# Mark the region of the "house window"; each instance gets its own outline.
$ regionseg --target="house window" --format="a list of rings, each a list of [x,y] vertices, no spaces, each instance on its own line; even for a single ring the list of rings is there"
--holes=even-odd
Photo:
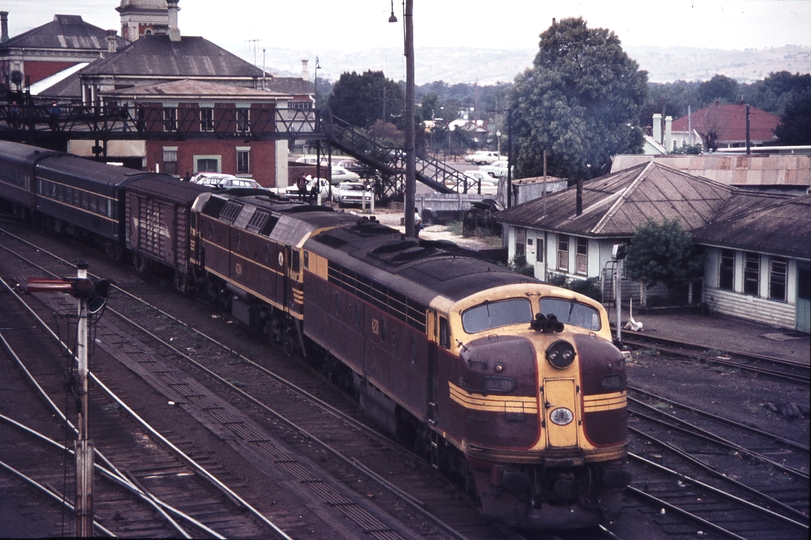
[[[219,172],[219,159],[215,158],[200,157],[196,159],[195,163],[196,167],[195,172]]]
[[[576,238],[576,273],[582,275],[586,275],[588,271],[588,240],[584,238]]]
[[[178,130],[177,121],[177,108],[164,108],[163,111],[164,131],[169,132],[174,132]]]
[[[178,151],[177,147],[163,147],[163,171],[168,174],[176,175],[178,170],[177,155]]]
[[[758,254],[752,253],[745,253],[744,266],[744,293],[750,295],[755,296],[759,296],[759,284],[760,258]]]
[[[722,249],[721,251],[719,289],[732,291],[734,287],[734,250]]]
[[[775,300],[786,301],[786,295],[787,259],[779,257],[773,257],[771,260],[770,276],[769,291],[769,298]]]
[[[214,108],[200,108],[200,131],[208,132],[214,130],[214,124],[213,120],[214,114]]]
[[[250,149],[244,148],[246,149],[238,148],[237,151],[237,165],[236,170],[237,174],[244,174],[248,175],[251,173],[250,162]]]
[[[559,270],[568,272],[569,264],[569,239],[568,235],[562,234],[558,236],[558,268]]]
[[[544,262],[544,241],[542,237],[538,237],[536,240],[536,261],[540,263]]]
[[[240,133],[245,133],[250,132],[250,109],[241,108],[237,110],[236,114],[237,126],[237,131]]]
[[[525,257],[526,251],[526,228],[516,228],[515,258],[521,257]]]

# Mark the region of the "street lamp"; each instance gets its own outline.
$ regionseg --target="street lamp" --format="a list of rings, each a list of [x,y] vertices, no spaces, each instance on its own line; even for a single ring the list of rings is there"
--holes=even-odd
[[[406,236],[415,236],[415,225],[414,221],[415,203],[416,175],[415,132],[414,118],[415,112],[414,51],[413,34],[413,0],[404,0],[404,52],[406,59],[406,101],[405,116],[406,138],[405,146],[406,162],[405,209],[404,208]],[[392,9],[389,22],[397,22],[393,9],[393,0],[391,0]]]

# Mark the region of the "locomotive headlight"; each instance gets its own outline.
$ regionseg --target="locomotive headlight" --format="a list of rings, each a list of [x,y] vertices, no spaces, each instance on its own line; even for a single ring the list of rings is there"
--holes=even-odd
[[[560,340],[553,343],[546,351],[546,358],[553,366],[559,369],[563,369],[569,366],[575,359],[576,353],[572,345],[566,341]]]
[[[564,407],[560,407],[552,411],[549,416],[550,421],[556,425],[561,426],[567,425],[573,421],[574,416],[572,411]]]

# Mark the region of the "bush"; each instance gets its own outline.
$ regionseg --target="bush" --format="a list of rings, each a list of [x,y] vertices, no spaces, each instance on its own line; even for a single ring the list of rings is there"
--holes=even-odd
[[[602,302],[602,291],[600,287],[600,279],[595,277],[586,279],[568,279],[565,275],[559,274],[554,274],[546,281],[551,285],[568,289],[589,297],[599,302]]]
[[[527,263],[525,255],[521,254],[515,256],[509,261],[508,266],[511,270],[517,273],[531,277],[534,277],[534,267]]]

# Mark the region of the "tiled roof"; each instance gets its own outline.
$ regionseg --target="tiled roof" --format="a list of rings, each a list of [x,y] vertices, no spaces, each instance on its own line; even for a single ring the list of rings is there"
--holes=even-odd
[[[623,237],[633,235],[637,228],[650,220],[660,222],[666,219],[678,218],[684,228],[690,230],[708,223],[729,196],[731,188],[707,179],[695,177],[657,163],[650,163],[584,182],[582,194],[583,211],[580,216],[576,216],[576,186],[548,196],[547,215],[543,217],[543,200],[538,198],[499,213],[498,220],[508,223],[587,236]]]
[[[679,118],[672,123],[672,131],[677,132],[686,132],[689,128],[689,118],[692,119],[692,128],[706,138],[706,134],[711,131],[717,133],[719,143],[737,142],[746,141],[746,104],[727,105],[715,104],[694,112],[689,116]],[[779,117],[759,109],[750,106],[750,141],[757,143],[772,141],[777,139],[773,132],[779,123]]]
[[[12,38],[0,46],[0,50],[21,48],[30,49],[98,50],[107,52],[108,48],[106,30],[84,22],[81,16],[73,15],[55,15],[53,21],[28,31]],[[116,37],[118,47],[124,47],[127,43],[122,37]]]
[[[113,54],[90,65],[82,71],[81,76],[124,76],[128,77],[163,76],[169,78],[199,78],[203,77],[222,78],[261,78],[263,71],[202,37],[183,36],[180,41],[171,41],[168,35],[154,35],[143,37]]]

